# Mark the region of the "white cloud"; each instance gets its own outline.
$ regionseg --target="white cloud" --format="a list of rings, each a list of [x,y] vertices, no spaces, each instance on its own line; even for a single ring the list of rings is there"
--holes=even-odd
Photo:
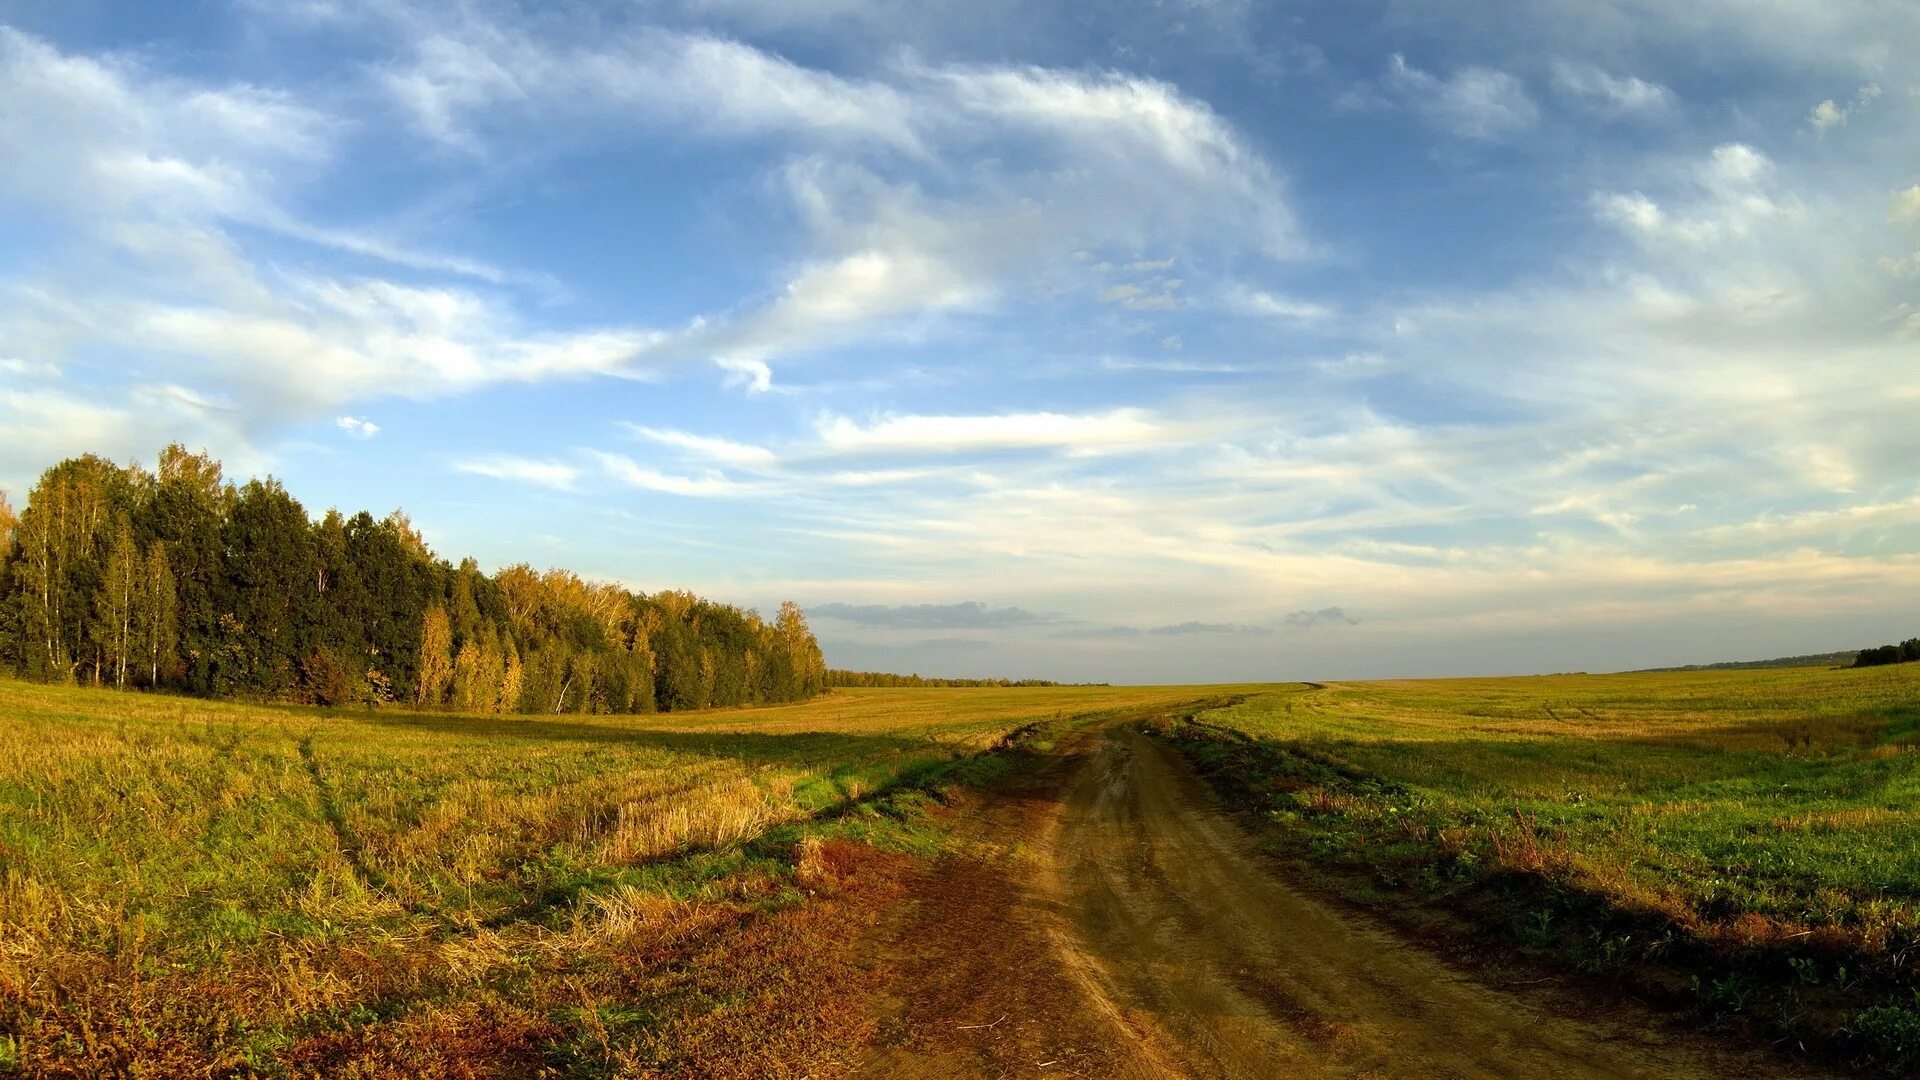
[[[747,45],[708,36],[651,29],[578,48],[550,47],[524,30],[468,19],[411,43],[414,56],[389,68],[382,77],[388,89],[425,135],[469,150],[480,151],[484,142],[473,125],[569,114],[604,115],[619,112],[717,137],[796,135],[870,141],[911,153],[919,146],[909,103],[895,87],[845,78],[802,67]]]
[[[579,468],[552,459],[535,459],[502,454],[494,454],[454,461],[453,466],[459,472],[565,490],[571,490],[580,474]]]
[[[1630,75],[1615,75],[1595,65],[1558,60],[1552,67],[1553,86],[1562,94],[1596,104],[1605,111],[1617,115],[1653,115],[1667,112],[1675,106],[1675,95],[1667,86]]]
[[[1159,278],[1147,284],[1125,283],[1116,283],[1106,287],[1098,294],[1101,302],[1118,304],[1132,310],[1175,310],[1183,304],[1178,290],[1184,285],[1180,279],[1170,278]]]
[[[48,380],[58,378],[62,373],[58,365],[41,361],[31,361],[15,358],[0,358],[0,373],[22,379]]]
[[[1700,531],[1700,536],[1721,540],[1844,535],[1860,530],[1920,524],[1920,495],[1895,501],[1857,504],[1831,509],[1811,510],[1793,514],[1765,516],[1745,521],[1709,527]]]
[[[777,456],[769,449],[721,438],[700,435],[678,430],[656,428],[631,424],[623,424],[634,435],[653,442],[687,451],[693,455],[710,459],[724,464],[748,467],[768,467],[777,463]]]
[[[1519,79],[1507,72],[1483,67],[1466,67],[1443,79],[1409,64],[1398,52],[1389,58],[1388,80],[1429,123],[1457,137],[1486,141],[1500,140],[1535,125],[1539,111]]]
[[[481,261],[415,250],[391,238],[305,222],[282,205],[279,193],[327,166],[347,124],[284,93],[244,84],[208,88],[155,76],[131,60],[67,55],[36,38],[0,25],[0,155],[11,163],[0,175],[0,192],[50,206],[102,239],[121,244],[137,237],[127,227],[138,223],[149,240],[181,225],[241,224],[325,248],[404,266],[502,281],[505,275]]]
[[[1457,0],[1443,5],[1399,4],[1394,13],[1402,29],[1424,36],[1430,33],[1471,42],[1479,49],[1503,48],[1513,56],[1559,55],[1643,59],[1648,63],[1711,53],[1745,69],[1784,73],[1818,72],[1836,79],[1868,73],[1889,79],[1910,74],[1910,43],[1920,37],[1920,8],[1884,0],[1825,0],[1819,3],[1767,5],[1759,18],[1754,0],[1700,0],[1680,5],[1657,0],[1583,0],[1579,3],[1515,4],[1505,0]]]
[[[362,439],[370,439],[381,431],[380,426],[368,420],[342,415],[335,420],[336,427],[354,437]]]
[[[1845,125],[1855,115],[1867,109],[1883,92],[1878,85],[1869,83],[1859,88],[1852,101],[1844,105],[1838,105],[1833,99],[1823,100],[1811,109],[1808,116],[1808,122],[1817,131],[1823,134],[1830,129]]]
[[[1277,318],[1305,323],[1321,322],[1336,314],[1333,309],[1323,304],[1261,290],[1239,289],[1230,294],[1229,303],[1233,308],[1247,314]]]
[[[411,284],[371,276],[281,269],[291,261],[263,251],[259,233],[420,270],[504,282],[509,276],[475,261],[413,251],[387,237],[312,226],[283,208],[280,199],[331,166],[344,123],[280,92],[243,85],[207,88],[154,74],[132,60],[74,57],[12,29],[0,28],[0,155],[13,164],[0,172],[0,195],[69,217],[62,254],[37,281],[12,281],[0,294],[0,349],[38,352],[63,365],[90,349],[131,350],[183,394],[217,387],[225,409],[196,408],[172,437],[198,437],[230,453],[250,454],[253,441],[283,425],[324,416],[351,402],[390,395],[433,396],[501,382],[583,374],[639,374],[638,361],[675,335],[623,328],[527,332],[502,297],[458,287]]]
[[[716,360],[734,384],[755,392],[772,389],[775,362],[864,337],[919,334],[936,318],[987,310],[1073,252],[1095,246],[1131,252],[1202,241],[1287,259],[1306,252],[1276,170],[1213,110],[1162,81],[1120,73],[899,61],[864,80],[809,69],[747,44],[701,35],[645,29],[578,46],[555,45],[520,26],[453,17],[385,72],[386,84],[424,132],[479,152],[490,138],[524,148],[576,123],[599,139],[663,124],[711,139],[766,138],[790,154],[778,175],[809,236],[812,253],[788,273],[769,301],[693,327],[662,351]],[[1157,283],[1111,300],[1134,307],[1175,307],[1175,284]],[[934,186],[906,177],[928,168],[945,178]],[[1131,259],[1145,269],[1171,259]]]
[[[1797,215],[1795,201],[1773,185],[1774,164],[1766,155],[1748,145],[1735,143],[1716,147],[1706,159],[1685,170],[1676,199],[1677,210],[1670,211],[1642,192],[1600,194],[1594,200],[1597,216],[1645,243],[1677,245],[1696,248],[1740,240],[1772,223]]]
[[[1075,414],[1041,412],[994,415],[888,415],[863,424],[845,417],[825,416],[816,425],[819,442],[828,450],[840,453],[904,453],[947,454],[1016,449],[1061,448],[1086,451],[1166,443],[1178,439],[1178,433],[1142,409],[1124,408],[1101,413]]]
[[[623,455],[595,451],[594,455],[608,476],[635,488],[674,495],[701,497],[749,494],[751,487],[731,480],[715,470],[696,477],[670,475],[642,465]]]
[[[1914,220],[1920,220],[1920,184],[1916,184],[1894,194],[1889,206],[1888,219],[1895,222]]]
[[[101,335],[176,356],[232,387],[247,390],[264,409],[296,411],[391,395],[426,397],[469,390],[496,383],[587,375],[643,375],[641,361],[675,336],[658,331],[604,330],[564,334],[526,334],[493,303],[465,290],[415,287],[378,279],[293,279],[258,283],[263,294],[242,305],[215,295],[203,306],[130,303],[117,327],[101,329]]]

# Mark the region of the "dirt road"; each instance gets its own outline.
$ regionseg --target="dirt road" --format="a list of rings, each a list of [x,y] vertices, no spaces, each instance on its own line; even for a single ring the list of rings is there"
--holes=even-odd
[[[1392,933],[1283,883],[1175,752],[1120,723],[1071,741],[1024,786],[985,801],[964,824],[973,845],[935,870],[914,913],[895,930],[898,976],[881,1046],[870,1055],[864,1073],[872,1076],[1357,1077],[1668,1078],[1809,1076],[1809,1070],[1678,1032],[1632,1003],[1606,1003],[1577,1017],[1483,985]]]

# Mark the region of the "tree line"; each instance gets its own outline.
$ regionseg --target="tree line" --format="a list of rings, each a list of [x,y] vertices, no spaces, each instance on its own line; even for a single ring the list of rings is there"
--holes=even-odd
[[[1888,645],[1860,650],[1855,660],[1854,667],[1870,667],[1916,661],[1920,661],[1920,638],[1913,638],[1896,645]]]
[[[842,669],[827,669],[825,685],[830,688],[853,687],[1052,687],[1067,685],[1052,680],[1036,679],[976,678],[947,678],[925,677],[915,674],[904,675],[873,672],[861,672]],[[1102,684],[1072,684],[1077,685],[1106,685]]]
[[[485,713],[636,713],[801,700],[826,688],[825,661],[798,605],[785,602],[774,619],[680,591],[640,594],[561,570],[537,571],[523,562],[487,575],[470,557],[455,565],[435,555],[405,515],[328,512],[316,521],[274,478],[229,483],[212,457],[174,445],[161,452],[154,471],[89,454],[59,462],[42,475],[17,515],[0,495],[0,669],[41,681],[328,705],[404,704]]]

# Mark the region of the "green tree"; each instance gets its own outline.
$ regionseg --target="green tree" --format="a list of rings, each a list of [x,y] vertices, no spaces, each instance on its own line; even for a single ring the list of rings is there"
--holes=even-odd
[[[128,669],[136,650],[134,633],[137,609],[143,596],[141,586],[142,566],[130,526],[123,518],[113,532],[114,538],[106,561],[90,634],[106,669],[105,676],[111,678],[116,688],[126,688]]]
[[[175,582],[163,543],[155,542],[148,549],[141,577],[141,600],[135,610],[135,629],[148,672],[148,685],[158,688],[163,664],[173,666],[177,637],[177,599]]]
[[[215,662],[222,648],[220,594],[225,593],[222,524],[235,493],[223,480],[221,465],[204,452],[193,453],[174,443],[160,453],[151,496],[134,516],[136,537],[143,546],[163,542],[175,586],[177,645],[183,665],[182,688],[201,695],[214,692]]]
[[[789,700],[818,690],[823,678],[817,645],[792,604],[770,625],[754,613],[675,590],[648,597],[562,570],[515,565],[488,576],[471,558],[454,566],[435,556],[407,515],[328,512],[317,522],[271,477],[229,485],[217,460],[175,444],[160,453],[154,473],[89,455],[60,462],[42,474],[17,516],[0,498],[0,665],[31,678],[176,688],[190,692],[324,703],[452,700],[472,711],[628,713]]]
[[[237,492],[222,528],[223,572],[216,594],[218,611],[227,617],[220,655],[226,659],[215,675],[218,691],[276,698],[290,697],[298,681],[298,662],[305,654],[317,607],[312,528],[304,510],[276,480],[251,480]]]
[[[92,608],[100,593],[101,563],[111,517],[110,491],[115,481],[124,479],[119,469],[103,459],[91,455],[62,462],[47,471],[32,491],[15,529],[21,555],[12,564],[21,622],[18,635],[29,643],[27,668],[46,679],[71,682],[92,653],[95,680],[99,678],[99,655],[87,632],[94,620]]]

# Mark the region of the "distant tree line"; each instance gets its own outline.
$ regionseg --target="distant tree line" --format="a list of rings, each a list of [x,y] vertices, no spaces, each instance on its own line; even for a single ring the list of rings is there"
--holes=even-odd
[[[1855,660],[1853,667],[1880,666],[1920,660],[1920,638],[1913,638],[1896,645],[1888,645],[1860,650]]]
[[[775,619],[673,590],[645,596],[561,570],[537,571],[523,563],[486,575],[470,557],[456,566],[434,555],[402,511],[379,518],[330,510],[317,521],[273,478],[228,483],[218,462],[174,444],[160,454],[155,472],[89,455],[65,460],[44,472],[17,515],[0,496],[0,667],[35,680],[330,705],[399,703],[486,713],[640,713],[806,699],[825,690],[826,664],[798,605],[784,603]]]
[[[833,669],[828,669],[825,677],[828,688],[845,687],[1054,687],[1066,685],[1052,680],[1034,679],[945,678],[925,677],[915,674],[906,675]],[[1105,685],[1101,684],[1073,684],[1078,685]]]

